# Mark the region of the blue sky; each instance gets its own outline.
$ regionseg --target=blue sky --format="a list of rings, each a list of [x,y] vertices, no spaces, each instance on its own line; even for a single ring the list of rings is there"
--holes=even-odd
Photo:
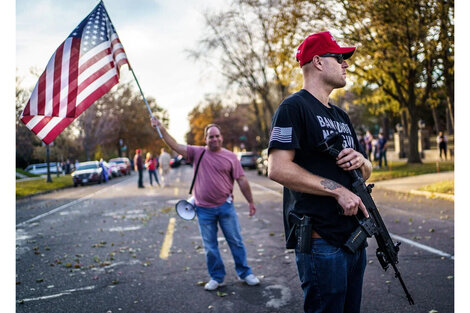
[[[127,55],[146,97],[154,97],[161,106],[168,110],[170,118],[170,133],[180,142],[184,142],[184,135],[189,129],[187,118],[188,112],[203,99],[205,94],[216,91],[217,83],[220,79],[215,71],[189,59],[186,50],[194,48],[204,29],[202,12],[207,9],[213,10],[225,5],[226,1],[220,0],[139,0],[135,1],[125,0],[104,0],[105,6],[125,48]],[[88,13],[96,6],[99,0],[85,0],[79,1],[65,0],[17,0],[16,5],[16,67],[25,87],[34,86],[37,78],[29,73],[30,67],[37,68],[41,74],[55,50]],[[131,74],[124,65],[121,74],[121,82],[133,80]]]

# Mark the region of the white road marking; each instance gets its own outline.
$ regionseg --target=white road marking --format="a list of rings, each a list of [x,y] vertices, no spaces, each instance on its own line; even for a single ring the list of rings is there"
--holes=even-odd
[[[52,210],[27,220],[16,225],[16,227],[21,227],[29,223],[50,215],[67,208],[81,202],[90,198],[105,191],[109,188],[112,188],[126,181],[126,180],[123,181],[108,187],[106,187],[86,196],[83,197],[75,200]]]
[[[92,290],[95,288],[94,284],[93,286],[89,286],[80,288],[66,290],[60,293],[51,295],[38,297],[32,298],[28,298],[19,300],[18,302],[20,301],[24,302],[33,301],[42,300],[60,297],[65,295],[69,295],[73,293],[74,292],[81,291]]]
[[[141,226],[129,226],[127,227],[118,227],[110,228],[109,231],[112,232],[119,232],[130,231],[137,230],[143,227]]]
[[[397,240],[410,245],[419,249],[421,249],[429,252],[435,254],[452,259],[453,260],[454,260],[454,256],[450,254],[434,248],[421,244],[409,239],[396,235],[390,233],[390,236]],[[255,183],[251,182],[249,184],[260,189],[265,190],[265,191],[278,196],[282,196],[282,193],[280,193],[271,189]],[[389,207],[392,209],[396,209],[397,208],[393,208]]]
[[[265,191],[274,195],[282,197],[283,196],[282,192],[278,192],[271,189],[255,183],[251,182],[250,181],[250,185],[256,187]]]
[[[454,257],[454,256],[450,254],[434,248],[421,244],[409,239],[393,234],[390,233],[390,236],[395,239],[402,242],[406,243],[410,245],[429,252],[435,254],[452,259],[453,261]]]

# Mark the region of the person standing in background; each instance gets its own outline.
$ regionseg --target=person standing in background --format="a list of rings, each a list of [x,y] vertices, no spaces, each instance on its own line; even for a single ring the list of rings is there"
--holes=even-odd
[[[103,158],[101,158],[99,163],[101,168],[102,168],[102,178],[104,182],[107,182],[109,178],[108,176],[109,172],[108,174],[108,168],[104,165],[103,160]]]
[[[387,139],[388,138],[384,137],[383,132],[380,132],[379,135],[378,143],[379,163],[378,165],[380,169],[382,166],[382,158],[384,161],[384,167],[388,169],[387,162],[386,154],[387,150]]]
[[[134,168],[138,173],[138,188],[144,188],[143,181],[143,171],[144,165],[143,167],[143,162],[141,154],[141,149],[136,149],[136,153],[134,157]]]
[[[149,175],[150,186],[153,186],[152,175],[155,179],[157,185],[160,186],[160,185],[157,174],[156,175],[157,161],[155,157],[154,159],[152,155],[149,151],[146,155],[145,165],[148,171]]]
[[[167,185],[168,185],[168,176],[170,169],[170,162],[171,158],[169,154],[165,150],[165,148],[161,148],[161,153],[159,157],[159,163],[160,171],[161,183],[163,187]]]
[[[372,161],[372,144],[373,136],[370,131],[371,130],[367,130],[366,133],[365,137],[364,135],[364,140],[366,145],[366,149],[365,150],[369,161]]]
[[[440,131],[437,137],[437,142],[439,149],[439,157],[442,161],[442,153],[444,153],[445,160],[447,160],[447,141],[448,143],[447,137],[442,133],[444,132]]]

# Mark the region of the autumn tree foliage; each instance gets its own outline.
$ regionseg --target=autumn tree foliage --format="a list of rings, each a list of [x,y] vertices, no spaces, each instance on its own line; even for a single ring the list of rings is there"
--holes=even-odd
[[[190,126],[190,130],[186,136],[187,143],[193,145],[205,145],[204,128],[209,124],[214,123],[220,126],[224,140],[224,147],[230,150],[241,147],[248,151],[260,151],[262,147],[261,137],[259,136],[260,130],[256,121],[257,117],[249,104],[241,104],[234,106],[223,106],[220,99],[212,98],[201,103],[192,110],[188,116]]]
[[[305,1],[282,0],[276,1],[234,0],[228,10],[221,12],[206,12],[204,16],[206,21],[207,31],[199,42],[199,46],[191,51],[191,55],[200,61],[207,61],[209,65],[214,65],[214,56],[218,58],[219,70],[225,78],[227,89],[234,90],[241,99],[237,103],[246,103],[251,107],[251,111],[256,115],[256,127],[259,131],[260,141],[266,144],[268,140],[272,117],[279,103],[290,93],[299,89],[301,85],[301,73],[295,60],[295,50],[306,30],[312,24],[311,13],[318,9],[316,3]],[[314,19],[314,23],[322,24],[322,20]]]
[[[98,147],[101,154],[108,156],[119,156],[120,140],[127,149],[124,155],[133,156],[135,149],[139,148],[145,151],[158,152],[163,145],[162,141],[159,139],[158,134],[150,125],[150,117],[142,96],[137,91],[132,88],[131,83],[127,83],[118,85],[109,92],[99,99],[82,114],[77,120],[77,127],[79,130],[79,135],[77,139],[82,145],[87,159],[95,159],[95,153]],[[154,98],[148,97],[147,101],[152,111],[167,125],[169,120],[167,112],[162,108],[158,106]]]
[[[408,163],[421,163],[418,151],[418,121],[432,109],[437,131],[440,122],[435,111],[437,107],[446,106],[453,125],[453,104],[454,4],[453,0],[293,0],[233,0],[230,8],[222,12],[205,13],[207,31],[200,41],[200,48],[191,52],[199,60],[208,60],[213,65],[214,56],[218,58],[219,70],[225,77],[228,88],[245,98],[237,103],[249,103],[257,118],[257,126],[260,130],[261,142],[268,139],[272,114],[284,97],[302,87],[301,73],[295,60],[295,50],[306,36],[319,31],[330,30],[340,43],[359,47],[353,58],[349,60],[352,86],[348,87],[356,97],[352,104],[366,106],[372,114],[379,116],[402,116],[402,123],[409,138]]]
[[[387,0],[345,1],[334,1],[337,5],[329,8],[338,17],[332,21],[336,29],[340,30],[345,40],[352,44],[358,44],[359,48],[352,60],[351,74],[355,76],[354,88],[360,97],[357,101],[366,104],[376,112],[392,111],[402,113],[402,123],[409,138],[408,163],[421,163],[418,148],[418,122],[439,92],[446,94],[444,104],[453,110],[453,1],[441,0]]]

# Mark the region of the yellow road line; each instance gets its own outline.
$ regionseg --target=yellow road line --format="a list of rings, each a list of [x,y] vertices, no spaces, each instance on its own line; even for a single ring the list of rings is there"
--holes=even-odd
[[[165,260],[168,259],[169,253],[169,251],[172,245],[173,239],[174,227],[176,219],[174,217],[170,218],[167,230],[161,250],[160,254],[160,258]]]

